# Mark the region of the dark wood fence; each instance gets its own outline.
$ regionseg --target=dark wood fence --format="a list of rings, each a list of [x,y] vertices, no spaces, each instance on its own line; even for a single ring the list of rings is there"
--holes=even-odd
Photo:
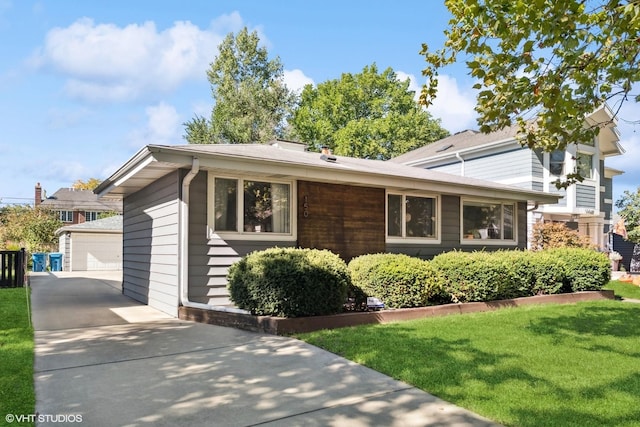
[[[26,251],[22,249],[18,251],[0,251],[0,288],[21,287],[25,286],[26,274],[26,266],[27,262],[26,257]]]

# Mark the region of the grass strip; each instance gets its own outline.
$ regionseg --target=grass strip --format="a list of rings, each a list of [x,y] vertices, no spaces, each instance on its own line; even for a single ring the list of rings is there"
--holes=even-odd
[[[372,325],[315,332],[298,336],[303,340],[400,380],[508,426],[599,426],[640,426],[640,406],[636,403],[640,392],[640,305],[612,300],[564,305],[531,306],[503,309],[492,312],[458,315],[382,325]]]
[[[35,413],[35,399],[33,369],[34,357],[34,333],[31,325],[28,307],[29,289],[21,288],[11,288],[7,289],[0,289],[0,425],[22,426],[34,424],[28,423],[8,422],[7,415],[29,415]]]
[[[640,300],[640,286],[635,285],[631,283],[618,281],[615,280],[610,282],[606,285],[604,289],[614,290],[616,297],[631,299],[636,299]]]

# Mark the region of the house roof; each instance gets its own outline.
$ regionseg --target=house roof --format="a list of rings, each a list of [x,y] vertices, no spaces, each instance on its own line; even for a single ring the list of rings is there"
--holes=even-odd
[[[518,126],[514,125],[495,132],[487,134],[472,130],[467,130],[459,132],[442,139],[421,147],[389,160],[390,162],[408,164],[427,158],[437,157],[441,155],[446,156],[452,155],[457,152],[476,147],[492,145],[491,146],[516,142],[515,138],[518,131]]]
[[[65,232],[108,233],[121,233],[123,229],[123,219],[121,215],[115,215],[113,216],[93,221],[86,222],[78,224],[70,225],[59,228],[55,233],[57,236]]]
[[[122,212],[122,202],[111,200],[105,200],[99,199],[97,195],[91,190],[78,190],[71,188],[61,188],[52,195],[42,201],[40,205],[51,209],[75,211],[77,210],[90,211],[107,211]]]
[[[518,123],[511,126],[491,133],[483,133],[473,130],[465,130],[391,159],[388,161],[410,165],[414,165],[426,160],[435,160],[439,158],[454,157],[456,153],[477,151],[510,145],[521,147],[517,139],[519,128]],[[599,140],[600,149],[605,157],[624,154],[625,150],[619,143],[619,134],[616,128],[616,121],[610,109],[605,105],[588,116],[585,121],[589,125],[595,125],[599,123],[608,123],[600,129]]]
[[[386,161],[362,159],[331,155],[332,161],[323,160],[322,154],[276,147],[275,141],[270,144],[222,144],[200,145],[148,145],[143,148],[94,191],[99,197],[121,199],[145,187],[161,177],[179,168],[192,168],[193,159],[197,157],[199,170],[211,170],[221,175],[238,176],[247,175],[278,179],[299,179],[322,182],[394,189],[398,191],[427,191],[437,193],[514,200],[527,200],[542,203],[557,203],[557,195],[514,187],[487,181],[422,169]]]

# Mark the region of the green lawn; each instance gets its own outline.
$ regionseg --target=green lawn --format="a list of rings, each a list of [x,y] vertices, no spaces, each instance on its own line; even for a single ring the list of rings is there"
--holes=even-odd
[[[383,325],[373,325],[324,331],[300,335],[301,339],[410,384],[508,426],[599,426],[640,426],[640,304],[611,301],[599,301],[567,305],[532,306],[465,315],[456,315]]]
[[[633,285],[632,283],[617,281],[610,281],[605,287],[605,289],[613,290],[617,298],[618,297],[633,299],[637,299],[640,300],[640,286]]]
[[[0,425],[18,425],[18,423],[7,423],[5,418],[6,414],[23,415],[35,414],[35,397],[33,379],[34,341],[33,330],[30,323],[27,301],[28,295],[25,288],[13,288],[11,289],[0,289]],[[20,426],[33,425],[33,423],[19,423]]]

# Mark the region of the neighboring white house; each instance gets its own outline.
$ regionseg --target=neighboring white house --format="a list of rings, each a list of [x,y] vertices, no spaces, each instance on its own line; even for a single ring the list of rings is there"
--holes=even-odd
[[[123,222],[121,214],[111,217],[62,227],[56,231],[59,241],[59,252],[63,254],[62,263],[62,271],[69,271],[122,270],[123,236]]]
[[[605,166],[607,157],[622,155],[624,150],[619,143],[620,137],[612,112],[605,106],[592,113],[586,122],[611,122],[606,127],[602,128],[596,140],[568,146],[566,150],[548,153],[523,147],[516,138],[518,128],[514,126],[497,132],[486,134],[470,130],[463,131],[390,160],[392,162],[474,178],[482,179],[530,190],[559,194],[563,198],[556,204],[529,206],[528,220],[529,230],[536,221],[550,221],[563,222],[587,236],[602,249],[606,249],[608,241],[607,234],[612,226],[613,197],[612,193],[613,177],[624,172]],[[565,190],[556,189],[555,181],[564,179],[567,174],[579,171],[585,180],[570,186]]]

